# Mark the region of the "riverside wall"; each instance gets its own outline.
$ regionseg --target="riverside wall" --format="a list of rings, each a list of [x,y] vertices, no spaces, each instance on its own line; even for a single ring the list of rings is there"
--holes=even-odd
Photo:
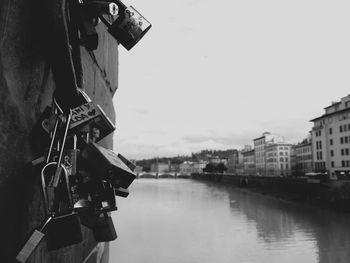
[[[330,180],[327,178],[315,179],[303,177],[284,177],[262,176],[247,176],[230,174],[212,173],[192,173],[192,178],[196,180],[204,180],[224,185],[236,187],[245,188],[262,194],[271,195],[276,197],[301,203],[306,203],[326,207],[333,210],[345,212],[350,212],[350,181],[346,180]]]
[[[37,226],[41,224],[44,217],[44,212],[40,186],[40,176],[36,173],[32,173],[27,164],[38,156],[30,143],[29,136],[31,130],[45,107],[50,104],[55,86],[50,65],[47,58],[48,52],[56,52],[47,45],[48,31],[42,6],[46,1],[12,0],[1,0],[0,5],[0,212],[0,263],[16,262],[14,258],[26,239]],[[93,56],[82,47],[81,51],[82,78],[84,89],[92,99],[102,107],[111,120],[115,121],[115,115],[112,98],[117,88],[118,76],[118,50],[117,43],[107,32],[103,24],[98,24],[97,29],[99,36],[99,45]],[[27,262],[65,262],[108,263],[108,243],[97,244],[93,238],[91,230],[82,226],[83,242],[78,244],[51,252],[46,251],[46,242],[43,240]],[[111,134],[100,143],[104,146],[111,148],[113,143]]]

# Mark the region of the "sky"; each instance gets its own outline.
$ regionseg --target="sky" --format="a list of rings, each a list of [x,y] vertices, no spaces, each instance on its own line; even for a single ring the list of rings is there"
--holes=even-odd
[[[252,145],[252,141],[266,131],[284,136],[287,141],[295,143],[305,138],[312,127],[310,120],[323,114],[325,107],[350,93],[350,1],[298,0],[291,1],[279,0],[176,0],[133,0],[127,1],[152,23],[152,28],[130,52],[119,46],[119,87],[114,97],[116,116],[116,129],[114,137],[114,150],[131,159],[140,159],[186,155],[206,149],[241,149],[246,145]]]

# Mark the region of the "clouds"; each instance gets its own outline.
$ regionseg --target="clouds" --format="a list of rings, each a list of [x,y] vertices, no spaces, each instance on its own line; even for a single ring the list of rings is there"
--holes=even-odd
[[[348,33],[350,3],[341,0],[336,3],[310,0],[300,1],[253,0],[249,1],[221,0],[215,2],[194,0],[165,1],[155,0],[144,1],[133,0],[132,4],[151,21],[153,27],[133,50],[128,52],[120,48],[120,59],[119,88],[115,96],[118,130],[115,135],[115,145],[124,152],[136,156],[151,157],[155,154],[159,155],[180,154],[212,147],[234,148],[248,144],[265,131],[281,134],[288,140],[297,141],[305,138],[311,126],[309,120],[322,114],[324,107],[348,94],[350,65],[350,37]]]

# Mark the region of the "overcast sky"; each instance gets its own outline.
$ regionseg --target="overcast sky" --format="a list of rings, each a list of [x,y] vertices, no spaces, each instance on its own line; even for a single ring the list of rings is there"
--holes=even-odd
[[[132,159],[137,159],[188,154],[205,149],[222,149],[241,148],[266,131],[283,135],[287,141],[296,142],[306,137],[312,125],[309,120],[323,114],[325,107],[350,93],[350,1],[294,0],[215,0],[131,0],[130,3],[152,23],[152,28],[138,44],[129,52],[120,45],[119,72],[119,88],[114,97],[116,112],[115,150]]]

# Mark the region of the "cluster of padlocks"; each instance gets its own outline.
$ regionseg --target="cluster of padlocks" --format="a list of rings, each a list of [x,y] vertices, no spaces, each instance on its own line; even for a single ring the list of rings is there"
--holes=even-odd
[[[55,31],[61,37],[57,48],[60,52],[54,53],[51,57],[52,69],[56,85],[56,93],[53,97],[51,106],[45,109],[31,133],[32,141],[38,141],[43,145],[43,156],[32,161],[32,165],[37,174],[40,174],[43,200],[45,211],[45,217],[42,222],[26,241],[16,257],[18,262],[26,262],[44,237],[49,251],[80,243],[82,239],[81,224],[91,229],[96,242],[106,242],[114,240],[117,236],[110,213],[117,210],[115,196],[127,197],[129,193],[128,188],[136,177],[133,171],[136,167],[123,156],[101,146],[96,143],[116,130],[113,124],[99,105],[95,104],[76,84],[76,77],[72,59],[70,37],[74,32],[78,33],[75,39],[89,51],[96,49],[98,45],[98,35],[95,28],[100,20],[106,25],[109,33],[128,50],[134,47],[152,26],[133,6],[127,6],[119,0],[67,0],[59,1],[51,0],[52,18]],[[77,31],[69,32],[68,25],[72,25]],[[63,105],[58,101],[58,97],[64,98]],[[70,91],[72,96],[67,96]]]
[[[32,131],[32,136],[38,140],[47,142],[45,155],[33,161],[32,164],[41,176],[41,185],[46,216],[40,227],[34,231],[16,257],[19,262],[25,262],[45,235],[48,250],[54,250],[82,242],[81,224],[91,229],[96,242],[105,242],[115,240],[117,236],[110,213],[117,210],[115,196],[127,197],[129,193],[128,188],[136,177],[133,171],[135,166],[123,156],[101,146],[96,143],[113,132],[115,128],[100,106],[91,101],[89,97],[81,90],[82,104],[67,111],[63,111],[54,97],[52,106],[46,108],[37,124]]]

